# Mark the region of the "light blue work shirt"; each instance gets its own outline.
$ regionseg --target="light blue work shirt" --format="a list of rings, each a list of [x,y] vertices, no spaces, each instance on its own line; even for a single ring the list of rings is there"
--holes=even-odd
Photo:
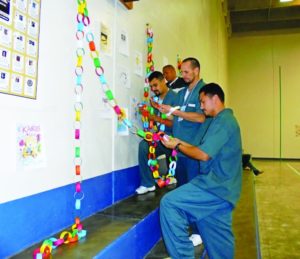
[[[194,122],[183,119],[177,116],[174,116],[173,123],[173,133],[174,137],[178,138],[193,145],[198,145],[200,140],[199,134],[201,133],[201,127],[202,123]],[[199,96],[199,91],[205,84],[202,78],[192,90],[187,97],[185,101],[184,98],[188,89],[187,87],[179,91],[177,95],[177,103],[176,105],[180,106],[183,111],[188,112],[194,112],[198,113],[203,114],[203,113],[200,107]]]
[[[177,93],[171,89],[169,89],[167,93],[162,102],[162,104],[169,105],[173,107],[174,106],[176,106],[177,97]],[[172,135],[172,127],[167,127],[166,125],[165,129],[165,133],[168,135]],[[159,115],[161,114],[156,110],[156,114]]]

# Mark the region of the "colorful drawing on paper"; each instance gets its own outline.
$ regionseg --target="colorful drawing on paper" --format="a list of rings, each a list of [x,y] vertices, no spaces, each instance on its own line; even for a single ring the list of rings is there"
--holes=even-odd
[[[41,129],[40,125],[25,125],[21,124],[17,126],[17,169],[24,169],[37,168],[45,166],[45,156],[44,147],[42,143],[42,136]]]

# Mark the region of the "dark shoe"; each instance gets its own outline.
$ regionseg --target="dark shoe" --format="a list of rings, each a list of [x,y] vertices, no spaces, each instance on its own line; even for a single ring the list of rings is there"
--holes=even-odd
[[[257,176],[263,173],[265,171],[259,170],[254,170],[253,173]]]

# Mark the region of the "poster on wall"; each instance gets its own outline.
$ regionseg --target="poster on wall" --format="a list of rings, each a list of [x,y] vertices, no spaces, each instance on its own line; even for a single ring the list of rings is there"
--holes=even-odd
[[[119,53],[123,54],[125,56],[129,56],[129,43],[128,34],[126,30],[125,29],[121,29],[123,30],[120,30],[118,38],[119,40],[118,39],[119,45]]]
[[[46,163],[45,160],[45,147],[43,143],[43,135],[41,130],[41,126],[36,124],[21,124],[21,123],[17,125],[17,170],[32,169],[44,167]]]
[[[128,116],[130,121],[135,125],[139,127],[143,127],[141,117],[139,110],[139,101],[140,101],[137,97],[133,96],[130,96],[129,102],[130,104],[129,108],[129,112]]]
[[[131,83],[130,72],[129,68],[124,66],[119,66],[118,69],[118,82],[119,86],[121,86],[128,89],[131,87]]]
[[[138,51],[135,51],[134,54],[134,73],[139,76],[142,77],[143,75],[143,64],[142,53]]]
[[[129,131],[128,127],[124,124],[122,120],[118,120],[117,118],[117,135],[122,136],[129,136]],[[124,111],[127,116],[128,114],[128,108],[123,108]]]
[[[41,0],[0,0],[0,76],[0,93],[3,93],[27,98],[36,99],[37,90],[38,56],[39,32]]]
[[[103,22],[101,22],[100,29],[100,51],[103,53],[108,55],[112,55],[112,45],[111,47],[112,42],[111,29],[108,25]]]

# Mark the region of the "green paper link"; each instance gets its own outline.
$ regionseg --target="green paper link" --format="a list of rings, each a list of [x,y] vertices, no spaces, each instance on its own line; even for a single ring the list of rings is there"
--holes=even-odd
[[[158,161],[156,160],[152,160],[151,163],[152,166],[154,166],[158,164]]]
[[[152,107],[150,107],[150,114],[153,115],[154,115],[154,108]]]
[[[75,156],[76,158],[80,157],[80,147],[76,147],[75,150]]]
[[[88,17],[88,12],[87,8],[84,8],[84,16]]]
[[[113,94],[111,90],[107,90],[105,93],[108,99],[109,100],[113,100],[114,98]]]
[[[100,68],[101,64],[101,63],[98,57],[94,58],[93,62],[94,60],[94,65],[96,68]]]
[[[137,135],[143,138],[147,135],[146,134],[143,130],[140,129],[137,131]]]

